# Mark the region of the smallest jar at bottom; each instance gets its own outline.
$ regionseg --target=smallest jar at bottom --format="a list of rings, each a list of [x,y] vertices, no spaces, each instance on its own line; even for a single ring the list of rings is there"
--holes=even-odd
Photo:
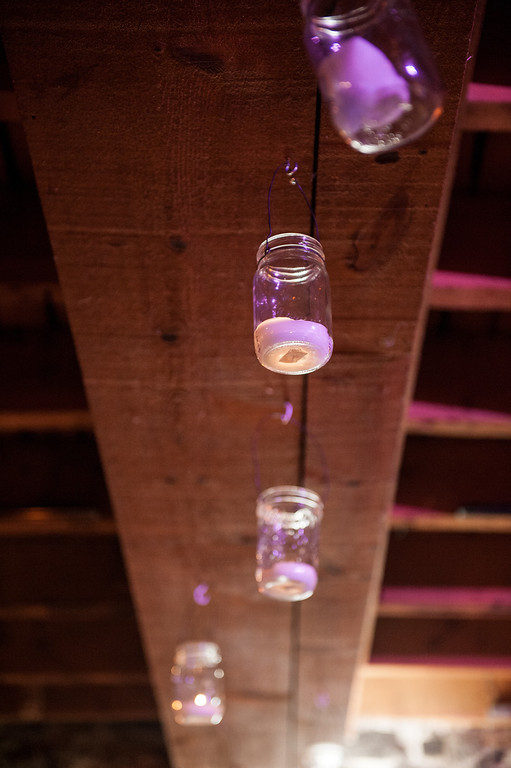
[[[184,642],[177,647],[173,666],[171,672],[171,676],[173,687],[173,699],[171,704],[175,721],[181,725],[216,725],[222,721],[225,710],[224,673],[220,666],[222,659],[218,645],[212,642]]]
[[[282,486],[268,489],[261,493],[257,502],[258,534],[256,580],[260,592],[275,600],[291,602],[303,600],[311,596],[317,585],[317,576],[320,526],[323,510],[323,504],[319,495],[312,491],[298,486]]]

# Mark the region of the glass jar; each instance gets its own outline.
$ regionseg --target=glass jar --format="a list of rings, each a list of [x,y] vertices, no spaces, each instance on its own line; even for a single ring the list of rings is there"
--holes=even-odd
[[[174,697],[171,705],[175,721],[181,725],[215,725],[221,722],[225,710],[224,673],[220,666],[222,659],[218,645],[212,642],[198,641],[181,643],[176,649],[174,663],[171,672]]]
[[[341,745],[334,742],[316,742],[305,749],[302,760],[302,764],[303,768],[342,768],[343,763],[344,751]]]
[[[319,242],[313,238],[299,233],[285,233],[272,236],[261,243],[257,253],[257,269],[253,281],[254,340],[256,355],[262,365],[272,371],[292,375],[309,373],[323,366],[330,358],[333,351],[330,288],[323,250]]]
[[[317,572],[319,557],[320,524],[323,513],[323,504],[319,495],[313,491],[299,486],[281,486],[265,490],[258,497],[256,511],[258,522],[258,531],[256,579],[259,591],[276,600],[292,602],[306,599],[312,595],[317,584]]]
[[[395,149],[416,139],[432,126],[442,113],[443,89],[432,56],[423,36],[412,6],[407,0],[325,0],[302,0],[302,12],[305,18],[305,46],[315,70],[323,97],[329,105],[333,123],[346,142],[361,153],[373,153]]]

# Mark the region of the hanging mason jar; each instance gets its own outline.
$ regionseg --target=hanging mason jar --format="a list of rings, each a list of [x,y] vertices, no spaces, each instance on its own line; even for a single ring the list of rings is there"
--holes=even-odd
[[[302,759],[302,764],[303,768],[342,768],[344,753],[343,747],[339,744],[334,742],[316,742],[307,747],[304,751]]]
[[[224,673],[220,666],[222,659],[218,645],[212,642],[198,641],[182,643],[178,646],[175,653],[174,664],[171,671],[174,698],[171,704],[175,721],[181,725],[215,725],[221,722],[225,710]]]
[[[330,288],[322,246],[316,238],[296,233],[284,233],[271,236],[261,243],[257,253],[257,268],[253,282],[254,338],[256,355],[262,365],[272,371],[292,375],[309,373],[323,366],[330,358],[333,350]]]
[[[284,601],[297,601],[306,599],[312,595],[316,587],[318,578],[317,573],[319,554],[320,523],[323,515],[323,504],[319,495],[313,491],[299,486],[281,486],[265,490],[258,497],[256,511],[258,522],[258,531],[256,579],[259,591],[274,599]]]
[[[362,153],[372,153],[391,150],[415,140],[431,127],[442,113],[443,89],[432,56],[423,36],[412,6],[408,0],[372,0],[362,3],[357,0],[302,0],[302,11],[305,18],[305,45],[316,73],[323,97],[329,105],[334,125],[347,143]]]

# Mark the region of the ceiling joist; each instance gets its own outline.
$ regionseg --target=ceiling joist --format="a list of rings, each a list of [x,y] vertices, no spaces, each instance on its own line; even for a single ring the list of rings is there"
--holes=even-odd
[[[266,235],[266,194],[273,169],[288,155],[299,164],[300,179],[309,195],[315,143],[316,85],[301,44],[301,20],[296,2],[245,4],[242,9],[229,2],[156,3],[87,1],[77,6],[19,0],[5,3],[2,32],[16,92],[117,521],[158,706],[175,768],[227,765],[263,768],[297,764],[297,756],[311,741],[341,741],[355,668],[367,657],[382,565],[388,513],[392,503],[424,307],[424,287],[439,245],[453,166],[455,125],[470,54],[476,0],[424,0],[418,11],[447,86],[445,114],[430,134],[382,164],[344,147],[323,113],[320,132],[316,211],[332,286],[335,350],[329,365],[307,379],[307,427],[327,456],[330,480],[322,537],[320,583],[313,599],[292,608],[258,596],[254,581],[256,487],[250,449],[258,423],[290,400],[301,419],[302,381],[287,381],[260,368],[254,356],[251,321],[251,283],[257,247]],[[190,731],[173,723],[169,675],[175,644],[194,635],[218,641],[222,649],[228,689],[228,713],[219,728]],[[263,477],[285,483],[296,475],[301,447],[296,442],[261,446]],[[308,214],[286,187],[276,188],[274,231],[308,231]],[[203,611],[192,602],[192,589],[200,579],[210,584],[211,604]],[[314,453],[309,443],[308,478],[317,477]]]

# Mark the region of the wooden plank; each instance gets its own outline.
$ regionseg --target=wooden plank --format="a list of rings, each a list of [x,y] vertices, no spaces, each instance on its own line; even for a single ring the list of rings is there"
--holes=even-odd
[[[394,490],[410,364],[436,222],[448,185],[449,156],[476,4],[458,0],[447,15],[440,0],[425,3],[423,16],[449,79],[445,118],[427,138],[399,154],[398,163],[377,163],[344,147],[325,119],[321,139],[318,212],[333,289],[336,351],[328,367],[309,379],[308,406],[310,429],[324,448],[333,478],[325,521],[320,587],[313,601],[293,609],[257,596],[254,583],[254,484],[250,444],[259,421],[292,400],[299,420],[303,382],[284,380],[259,368],[253,355],[250,288],[256,248],[266,234],[266,195],[272,171],[289,154],[298,162],[308,194],[314,139],[316,85],[302,48],[300,15],[294,3],[245,5],[241,13],[224,1],[212,8],[200,0],[186,7],[152,4],[150,12],[138,3],[90,2],[55,14],[51,1],[11,3],[4,34],[39,186],[118,521],[160,712],[176,768],[196,765],[206,752],[212,768],[230,763],[251,768],[295,765],[299,748],[313,737],[341,733],[355,664],[367,649],[370,623],[381,565],[386,516]],[[218,640],[222,649],[231,705],[221,726],[191,734],[174,724],[168,708],[173,647],[192,632]],[[264,443],[261,460],[264,478],[298,478],[300,440]],[[274,230],[309,229],[308,212],[281,182],[275,189]],[[193,605],[192,592],[200,579],[210,584],[212,600],[206,611]],[[318,471],[310,442],[307,478],[322,476]]]
[[[10,510],[4,510],[0,516],[0,537],[31,537],[63,535],[78,536],[116,536],[116,527],[113,519],[105,516],[103,512],[93,509],[58,509],[38,507]]]
[[[504,587],[487,587],[483,588],[471,587],[421,587],[397,587],[387,586],[382,588],[378,613],[378,617],[391,618],[437,617],[442,618],[494,618],[509,617],[511,610],[511,589]]]
[[[124,599],[114,602],[92,602],[84,604],[57,604],[53,603],[11,604],[0,607],[0,621],[50,621],[54,619],[58,621],[70,620],[75,621],[93,622],[99,619],[111,619],[132,613],[132,607],[129,600]]]
[[[117,3],[102,5],[100,14],[111,19],[102,33],[96,28],[97,10],[93,2],[52,23],[48,4],[35,4],[23,17],[32,19],[13,44],[16,51],[35,44],[39,52],[44,95],[31,90],[29,68],[17,78],[23,115],[36,114],[30,142],[36,170],[43,153],[59,151],[43,185],[63,190],[43,200],[122,535],[160,707],[176,766],[196,764],[207,753],[212,765],[225,764],[225,731],[229,733],[230,761],[242,765],[281,765],[284,758],[290,609],[258,598],[254,580],[255,489],[250,454],[250,439],[260,418],[282,405],[282,388],[254,362],[249,291],[257,247],[266,234],[266,194],[272,171],[291,151],[302,169],[306,186],[313,142],[315,82],[301,50],[301,22],[295,5],[246,7],[238,15],[227,2],[216,5],[214,18],[203,2],[181,10],[176,3],[147,10],[133,2],[123,7],[124,22],[119,24]],[[189,733],[171,722],[169,675],[175,643],[188,637],[193,586],[207,574],[217,617],[201,631],[221,643],[232,706],[221,728]],[[275,227],[295,229],[309,218],[285,187],[277,188]],[[85,68],[90,75],[66,85],[68,72]],[[296,120],[296,87],[300,93],[300,120]],[[62,94],[69,93],[62,123]],[[98,52],[91,70],[91,43]]]
[[[363,676],[378,678],[383,680],[399,678],[405,680],[412,674],[421,679],[427,678],[438,679],[446,678],[455,679],[476,679],[489,674],[502,681],[511,681],[511,666],[507,665],[491,664],[480,666],[471,665],[441,666],[437,665],[431,666],[424,664],[389,664],[371,663],[361,666],[360,671]]]
[[[40,432],[56,431],[65,432],[87,431],[92,429],[92,422],[89,412],[83,409],[75,409],[71,410],[25,411],[0,411],[0,432],[19,432],[23,431]]]
[[[461,513],[455,514],[421,508],[402,505],[395,505],[390,518],[390,529],[398,531],[415,530],[452,532],[463,531],[479,533],[496,532],[511,533],[511,515],[481,514],[474,513],[466,514]]]
[[[511,87],[482,83],[471,83],[468,88],[466,104],[463,113],[462,124],[465,131],[497,132],[511,132]]]
[[[443,309],[473,311],[511,311],[511,279],[485,275],[466,274],[444,270],[437,270],[433,273],[429,295],[429,304],[432,309]]]
[[[511,695],[511,667],[438,667],[414,665],[367,664],[361,668],[362,690],[358,714],[360,718],[386,717],[427,718],[460,724],[465,723],[477,727],[494,727],[509,725],[509,718],[492,718],[492,709],[498,700],[508,700]]]
[[[329,269],[334,294],[334,357],[327,367],[309,380],[308,420],[313,434],[318,433],[328,460],[332,482],[323,528],[322,553],[326,577],[320,584],[313,601],[303,606],[300,639],[300,685],[298,753],[311,741],[339,741],[339,714],[351,728],[350,697],[356,699],[357,689],[351,690],[352,675],[341,685],[342,668],[354,668],[368,658],[384,558],[386,521],[394,493],[404,414],[403,407],[409,383],[410,367],[420,337],[421,305],[428,262],[437,258],[453,168],[445,151],[444,140],[454,126],[453,106],[464,74],[451,68],[456,56],[444,65],[451,73],[451,105],[447,104],[445,119],[423,141],[386,159],[363,159],[340,146],[327,117],[322,125],[318,199],[319,222],[323,222],[323,243],[327,257],[336,261]],[[422,4],[422,22],[439,42],[441,6]],[[434,50],[440,61],[450,46],[469,46],[468,37],[456,40],[452,37]],[[445,178],[444,194],[436,183]],[[463,16],[469,9],[458,7]]]
[[[411,435],[422,435],[440,437],[460,437],[466,439],[474,438],[503,439],[511,440],[511,414],[501,413],[471,408],[464,408],[453,406],[415,401],[410,404],[406,422],[406,432]]]

